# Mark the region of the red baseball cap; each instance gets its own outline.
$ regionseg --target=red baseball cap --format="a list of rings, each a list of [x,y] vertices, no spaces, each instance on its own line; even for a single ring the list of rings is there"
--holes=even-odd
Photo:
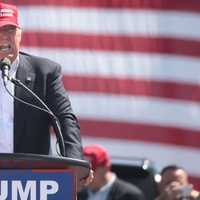
[[[0,27],[7,25],[12,25],[18,27],[19,27],[19,23],[18,10],[16,6],[8,4],[2,3],[0,3]]]
[[[96,167],[102,166],[108,168],[109,170],[111,165],[111,161],[110,157],[107,152],[105,148],[104,148],[99,145],[95,144],[93,145],[89,145],[84,147],[83,150],[84,156],[88,157],[89,158],[91,162],[92,168],[94,171],[98,168]]]

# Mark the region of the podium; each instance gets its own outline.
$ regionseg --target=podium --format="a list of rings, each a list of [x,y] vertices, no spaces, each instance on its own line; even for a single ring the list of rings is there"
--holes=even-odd
[[[65,157],[57,157],[53,156],[32,154],[14,153],[0,153],[0,186],[7,189],[7,191],[3,193],[3,188],[0,188],[1,193],[0,195],[0,199],[19,199],[16,195],[20,195],[24,197],[21,199],[34,200],[42,199],[55,200],[53,199],[66,200],[75,200],[77,191],[81,186],[81,181],[89,175],[90,169],[90,165],[88,161],[76,159]]]

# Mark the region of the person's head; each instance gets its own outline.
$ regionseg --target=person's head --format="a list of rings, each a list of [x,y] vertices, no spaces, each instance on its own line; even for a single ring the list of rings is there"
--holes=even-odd
[[[166,186],[173,182],[177,182],[181,185],[187,185],[189,183],[188,176],[185,170],[182,168],[176,165],[169,165],[162,169],[161,174],[160,172],[161,176],[161,181],[159,185],[159,191],[162,192]]]
[[[102,147],[102,146],[94,144],[95,145],[89,145],[84,147],[83,150],[85,159],[89,160],[91,162],[91,166],[94,172],[94,178],[92,182],[89,186],[93,191],[97,190],[103,185],[106,183],[106,177],[108,173],[109,171],[110,173],[111,164],[111,160],[109,155],[105,148]]]
[[[12,62],[15,60],[18,55],[20,47],[21,37],[21,29],[19,23],[19,17],[18,10],[16,6],[4,3],[0,3],[0,60],[1,60],[6,57],[8,57],[11,61]]]

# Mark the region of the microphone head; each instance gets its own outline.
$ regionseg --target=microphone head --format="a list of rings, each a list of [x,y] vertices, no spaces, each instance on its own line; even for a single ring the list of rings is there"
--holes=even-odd
[[[0,61],[0,68],[2,71],[2,68],[6,67],[4,66],[8,67],[8,68],[10,71],[11,61],[9,58],[6,57],[4,58]]]

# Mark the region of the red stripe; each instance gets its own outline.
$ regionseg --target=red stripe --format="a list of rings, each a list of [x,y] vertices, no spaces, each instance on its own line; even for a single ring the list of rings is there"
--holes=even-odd
[[[167,0],[149,0],[147,1],[139,0],[89,0],[59,0],[30,0],[26,1],[16,0],[8,0],[5,2],[10,3],[22,6],[26,5],[26,6],[31,5],[60,6],[73,7],[77,7],[98,8],[115,8],[122,9],[120,8],[137,9],[146,9],[171,10],[184,11],[199,12],[200,10],[200,4],[199,0],[181,0],[181,4],[179,0],[175,0],[171,1]]]
[[[63,80],[66,89],[71,91],[84,92],[106,93],[111,94],[117,94],[145,96],[149,96],[165,98],[176,99],[196,101],[199,102],[200,100],[200,86],[198,85],[186,84],[174,82],[169,82],[141,80],[137,79],[107,78],[100,77],[98,76],[94,77],[74,76],[64,75]]]
[[[112,35],[93,35],[70,33],[72,34],[64,33],[58,33],[36,32],[25,32],[23,35],[22,45],[27,47],[64,48],[83,49],[92,50],[109,51],[140,52],[156,53],[171,54],[185,55],[190,56],[200,57],[200,41],[186,40],[175,38],[167,38],[145,37],[128,36]]]
[[[191,176],[189,177],[190,183],[192,183],[194,187],[194,189],[195,189],[199,191],[200,191],[200,177]]]
[[[138,141],[168,144],[192,147],[200,147],[200,131],[181,129],[182,128],[158,126],[147,124],[132,123],[118,122],[104,121],[89,119],[80,119],[80,121],[82,136],[86,136],[99,137],[117,139],[121,139],[134,140]]]

